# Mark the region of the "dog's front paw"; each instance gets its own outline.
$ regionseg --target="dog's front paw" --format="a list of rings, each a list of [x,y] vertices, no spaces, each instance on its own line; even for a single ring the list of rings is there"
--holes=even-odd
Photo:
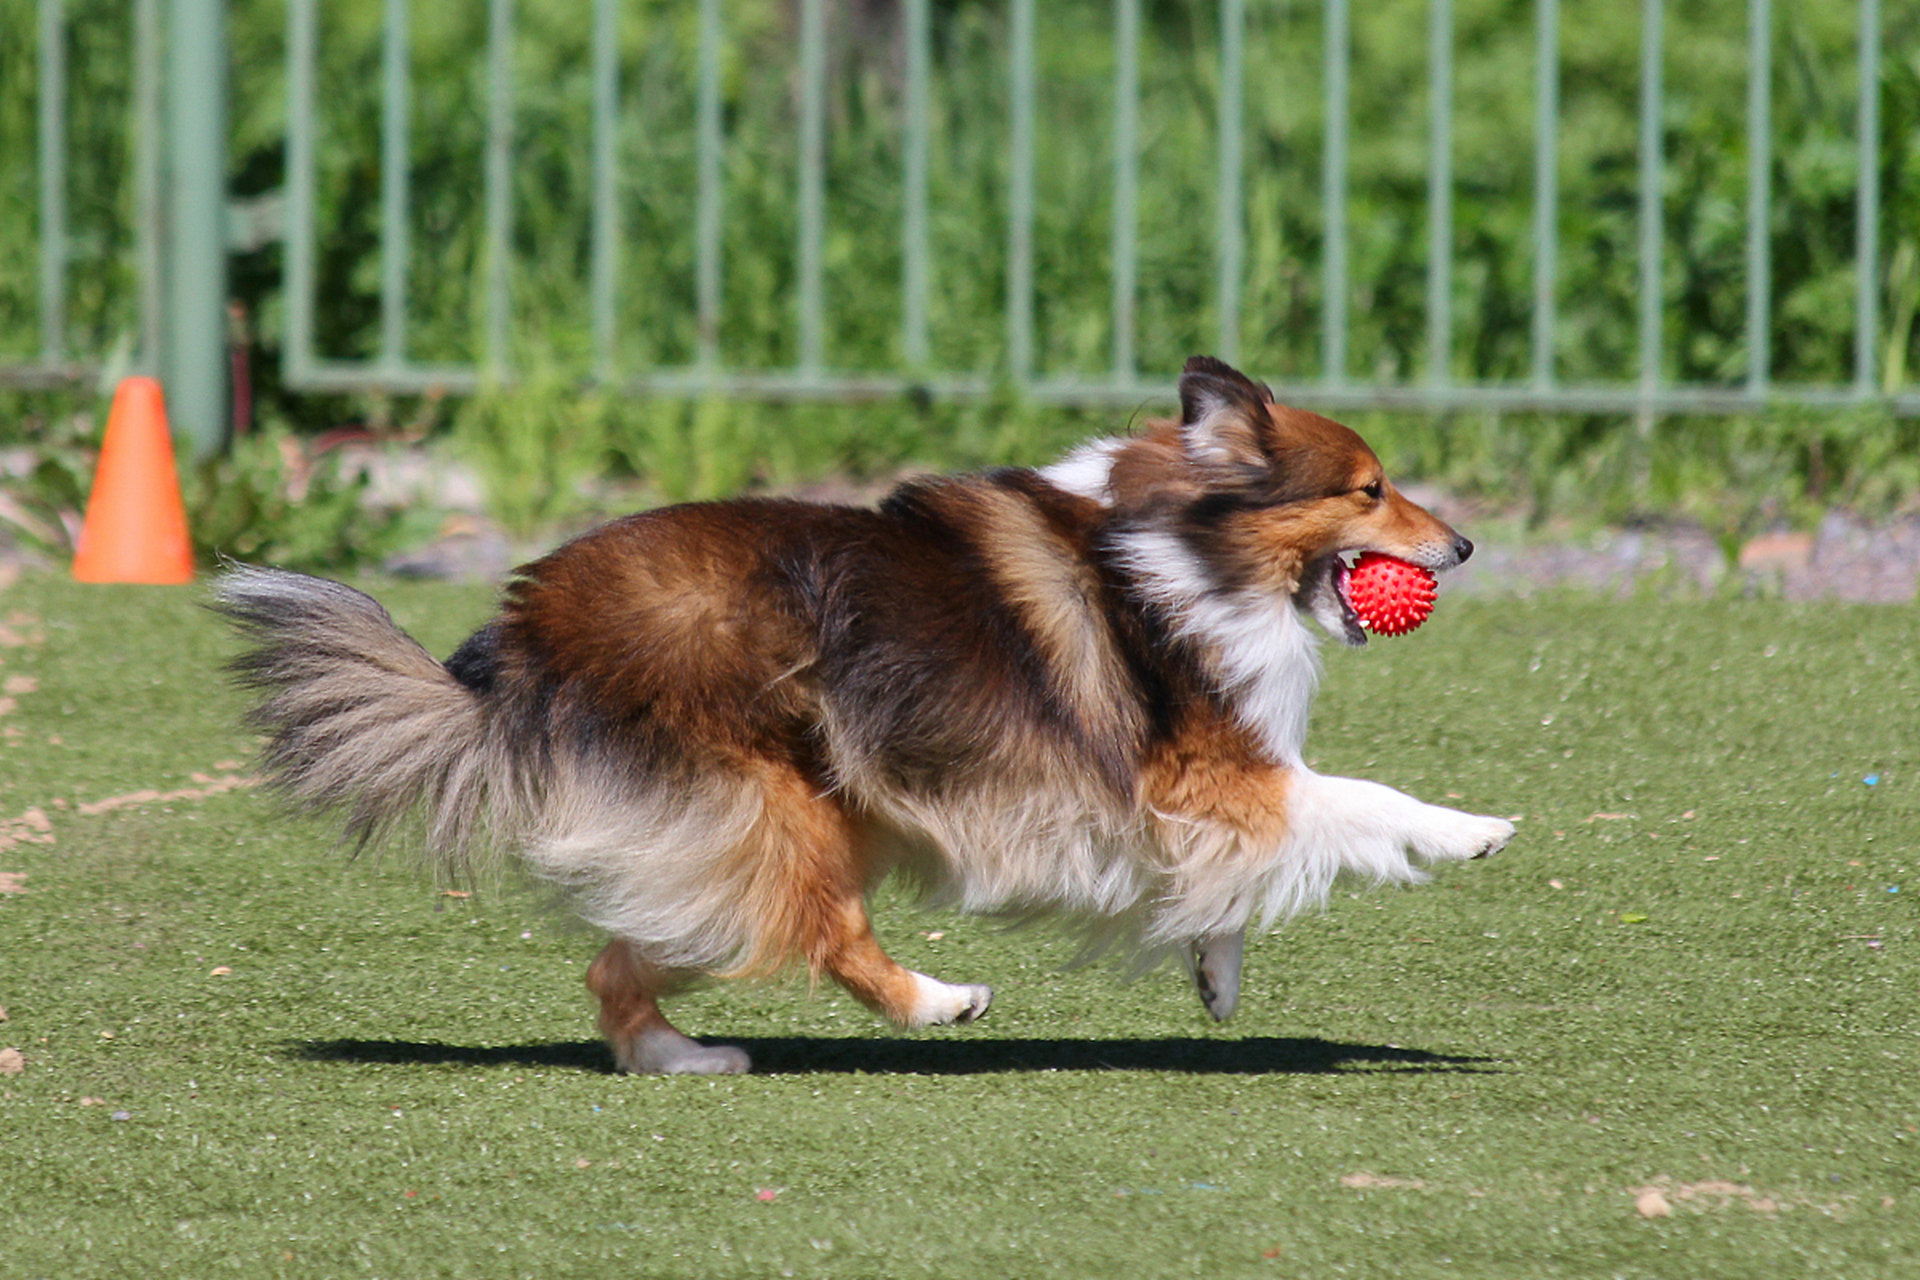
[[[1512,822],[1497,817],[1474,815],[1445,809],[1438,811],[1445,816],[1421,831],[1413,842],[1415,851],[1430,861],[1455,861],[1481,859],[1498,852],[1510,842],[1516,833]]]
[[[1480,820],[1488,824],[1489,828],[1485,841],[1470,858],[1476,859],[1488,857],[1503,850],[1517,833],[1512,822],[1504,819],[1489,817]]]
[[[1239,1000],[1244,942],[1244,930],[1194,941],[1192,961],[1195,986],[1203,1005],[1216,1021],[1224,1022],[1234,1014]]]

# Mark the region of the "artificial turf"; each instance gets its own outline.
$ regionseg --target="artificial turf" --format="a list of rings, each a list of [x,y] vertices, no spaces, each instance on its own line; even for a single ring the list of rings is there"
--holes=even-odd
[[[597,942],[508,875],[453,897],[398,858],[348,858],[326,826],[286,817],[244,780],[251,746],[216,670],[230,643],[191,589],[87,587],[32,577],[0,592],[0,1043],[0,1165],[0,1276],[910,1276],[1885,1277],[1920,1274],[1920,878],[1920,665],[1913,608],[1737,601],[1448,599],[1418,635],[1330,654],[1310,749],[1319,770],[1368,776],[1477,811],[1523,816],[1511,850],[1408,891],[1349,891],[1250,947],[1240,1015],[1217,1028],[1171,970],[1124,985],[1100,969],[1063,972],[1065,940],[881,901],[881,936],[909,966],[997,988],[992,1016],[975,1026],[901,1035],[835,991],[793,982],[713,987],[676,1006],[688,1031],[747,1045],[759,1071],[723,1079],[620,1078],[595,1038],[580,975]],[[487,611],[484,590],[387,583],[376,588],[401,621],[443,654]]]

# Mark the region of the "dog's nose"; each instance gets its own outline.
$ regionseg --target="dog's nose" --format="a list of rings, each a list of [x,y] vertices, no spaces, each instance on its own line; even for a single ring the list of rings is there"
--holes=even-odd
[[[1454,548],[1458,562],[1464,562],[1470,557],[1473,551],[1473,543],[1465,537],[1455,534]]]

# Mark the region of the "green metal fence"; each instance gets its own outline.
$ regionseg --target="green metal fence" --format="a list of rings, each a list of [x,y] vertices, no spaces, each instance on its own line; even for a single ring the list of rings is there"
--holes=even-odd
[[[857,228],[897,249],[898,330],[890,359],[849,368],[832,359],[827,334],[835,315],[823,263],[836,215],[827,144],[833,76],[828,0],[789,0],[793,27],[792,358],[744,365],[726,348],[726,165],[732,145],[724,96],[730,13],[721,0],[692,0],[694,217],[674,231],[690,245],[697,340],[688,360],[637,363],[623,354],[623,260],[637,248],[622,218],[623,152],[616,135],[621,100],[636,89],[619,56],[619,2],[596,0],[577,11],[590,55],[592,132],[577,141],[591,168],[585,264],[594,378],[635,394],[783,397],[976,396],[1014,391],[1042,401],[1135,403],[1163,392],[1185,351],[1140,351],[1138,301],[1154,267],[1140,258],[1142,0],[1112,0],[1111,154],[1103,224],[1084,227],[1087,250],[1107,255],[1111,344],[1104,368],[1042,368],[1035,264],[1036,162],[1039,118],[1037,0],[1005,0],[1004,19],[1005,188],[1001,339],[995,358],[947,368],[936,355],[929,283],[942,268],[933,243],[932,124],[934,0],[899,0],[898,223]],[[1534,3],[1533,119],[1512,133],[1532,153],[1529,354],[1525,376],[1462,376],[1455,353],[1458,217],[1455,0],[1428,0],[1426,82],[1409,93],[1409,111],[1426,115],[1424,351],[1419,372],[1385,377],[1354,368],[1355,280],[1351,189],[1353,21],[1349,0],[1316,0],[1323,33],[1318,171],[1292,175],[1320,187],[1321,236],[1307,250],[1318,287],[1319,368],[1263,372],[1283,397],[1336,409],[1364,406],[1659,414],[1878,404],[1904,415],[1920,414],[1920,389],[1878,366],[1889,339],[1883,245],[1882,0],[1858,0],[1851,377],[1784,380],[1770,366],[1774,289],[1775,0],[1745,0],[1746,118],[1735,130],[1746,152],[1744,369],[1717,381],[1678,381],[1664,372],[1666,127],[1665,0],[1609,0],[1620,21],[1639,23],[1635,349],[1631,366],[1607,381],[1563,376],[1560,142],[1563,133],[1561,0]],[[408,56],[412,0],[382,0],[379,46],[378,316],[376,349],[347,356],[324,350],[316,320],[330,235],[320,198],[322,7],[317,0],[287,0],[283,381],[310,392],[462,393],[515,374],[516,142],[515,48],[525,37],[514,0],[485,0],[483,160],[472,360],[414,360],[409,281],[435,247],[420,244],[411,166],[415,74]],[[140,358],[164,365],[198,416],[223,373],[219,243],[180,230],[221,221],[223,170],[195,140],[220,135],[223,6],[212,0],[166,0],[170,40],[162,64],[158,0],[134,0],[137,193]],[[1201,331],[1224,358],[1241,359],[1248,247],[1266,213],[1250,201],[1246,100],[1250,78],[1247,0],[1224,0],[1208,9],[1212,136],[1211,294]],[[0,382],[35,383],[87,375],[98,356],[67,350],[64,306],[72,270],[63,200],[63,13],[61,0],[39,0],[39,352],[0,359]],[[168,123],[167,182],[161,183],[157,119]],[[159,112],[163,66],[172,88]]]
[[[178,430],[201,455],[216,449],[225,436],[227,377],[225,259],[227,223],[225,133],[225,4],[211,0],[134,0],[121,18],[129,25],[130,65],[117,69],[130,90],[126,129],[129,159],[125,207],[135,287],[117,324],[121,353],[73,350],[70,302],[78,277],[103,270],[103,253],[82,254],[68,197],[67,177],[72,158],[67,122],[75,108],[67,56],[76,21],[62,0],[37,0],[34,183],[37,193],[35,236],[38,254],[37,351],[25,355],[0,349],[0,385],[55,387],[96,378],[107,367],[156,372],[164,377]]]

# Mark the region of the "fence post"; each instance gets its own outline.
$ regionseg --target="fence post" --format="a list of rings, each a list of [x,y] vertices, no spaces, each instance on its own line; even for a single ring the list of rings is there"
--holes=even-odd
[[[194,460],[207,458],[224,448],[228,429],[226,335],[226,83],[227,61],[225,0],[169,0],[165,125],[169,179],[166,199],[165,280],[162,370],[171,421]]]

